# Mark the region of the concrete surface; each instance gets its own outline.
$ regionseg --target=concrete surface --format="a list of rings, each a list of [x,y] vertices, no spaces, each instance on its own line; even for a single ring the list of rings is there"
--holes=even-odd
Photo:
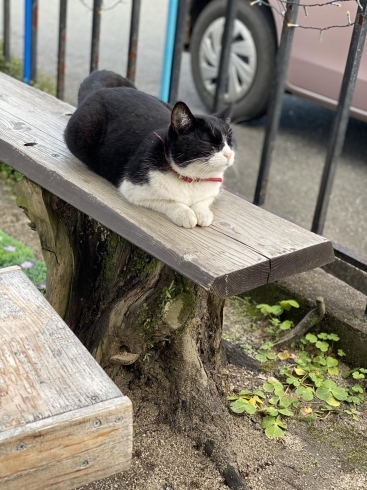
[[[293,96],[285,95],[279,135],[276,143],[265,207],[305,227],[310,229],[333,116],[333,112]],[[367,124],[352,118],[350,122],[343,154],[339,162],[324,233],[329,238],[367,257]],[[136,84],[139,88],[154,95],[159,94],[168,0],[156,0],[142,3]],[[75,104],[77,90],[81,81],[88,73],[90,50],[92,0],[69,0],[66,72],[66,100]],[[265,117],[251,123],[236,125],[234,129],[238,145],[236,164],[227,174],[226,186],[251,200],[254,193],[264,134]],[[114,0],[105,0],[104,4],[106,8],[116,5],[115,9],[103,11],[101,30],[100,67],[114,70],[123,74],[126,70],[131,0],[122,0],[119,4]],[[58,2],[39,0],[39,33],[38,48],[39,70],[56,77]],[[182,66],[179,98],[187,102],[194,112],[206,111],[197,94],[192,81],[189,54],[184,54]],[[23,27],[23,0],[12,0],[11,5],[11,53],[21,58]]]

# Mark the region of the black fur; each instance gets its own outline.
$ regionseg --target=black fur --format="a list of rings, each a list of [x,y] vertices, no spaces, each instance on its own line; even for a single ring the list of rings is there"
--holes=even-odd
[[[69,150],[92,170],[117,186],[125,179],[137,184],[144,184],[148,182],[148,172],[153,169],[164,172],[169,171],[168,156],[180,167],[184,168],[190,165],[190,161],[197,159],[207,160],[222,147],[225,139],[232,146],[227,110],[217,116],[194,116],[183,102],[178,102],[171,111],[170,107],[156,98],[140,91],[130,82],[119,75],[108,71],[95,71],[82,82],[78,96],[79,106],[70,119],[65,132],[65,139]]]
[[[78,94],[78,106],[89,95],[99,89],[104,88],[127,87],[136,89],[135,85],[131,82],[120,75],[115,73],[111,71],[103,70],[95,71],[82,82],[79,89]]]

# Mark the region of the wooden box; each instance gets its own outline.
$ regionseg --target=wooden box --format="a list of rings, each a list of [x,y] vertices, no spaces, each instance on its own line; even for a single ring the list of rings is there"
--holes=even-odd
[[[25,490],[56,489],[67,490],[113,474],[128,468],[131,460],[132,450],[132,408],[130,400],[124,396],[18,266],[0,270],[0,490]]]

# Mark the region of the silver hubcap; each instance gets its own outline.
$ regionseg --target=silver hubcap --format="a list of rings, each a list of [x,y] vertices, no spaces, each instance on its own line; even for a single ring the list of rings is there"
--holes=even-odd
[[[255,44],[252,35],[246,26],[236,18],[234,27],[229,68],[229,75],[227,91],[224,98],[229,102],[236,102],[247,93],[255,77],[257,60]],[[223,17],[217,19],[209,26],[205,32],[200,45],[199,54],[199,62],[201,77],[204,85],[207,91],[214,96],[221,48],[221,42],[223,33],[225,18]]]

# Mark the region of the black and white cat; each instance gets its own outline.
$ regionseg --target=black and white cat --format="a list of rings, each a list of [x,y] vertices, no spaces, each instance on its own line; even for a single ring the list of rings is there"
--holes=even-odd
[[[114,184],[128,201],[163,213],[178,225],[183,227],[208,226],[213,222],[213,216],[210,207],[220,189],[224,171],[233,164],[234,156],[231,131],[226,111],[218,116],[194,116],[184,102],[177,102],[173,109],[156,98],[138,90],[127,80],[111,71],[95,71],[83,81],[78,94],[78,107],[70,119],[65,132],[65,139],[69,150],[92,170]]]

